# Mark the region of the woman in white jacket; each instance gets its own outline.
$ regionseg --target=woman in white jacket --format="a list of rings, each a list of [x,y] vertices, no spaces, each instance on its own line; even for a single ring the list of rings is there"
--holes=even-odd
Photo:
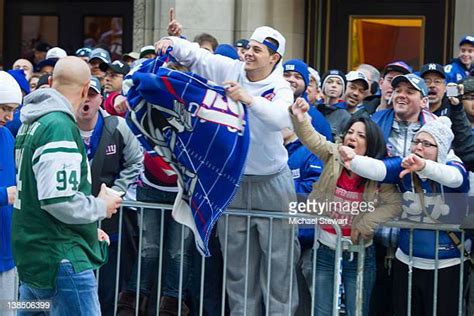
[[[352,149],[347,147],[341,149],[341,156],[352,171],[364,177],[377,181],[397,184],[403,194],[402,205],[403,212],[402,219],[425,223],[459,223],[466,214],[467,196],[469,185],[468,174],[462,163],[455,161],[448,161],[447,157],[454,136],[451,130],[451,121],[446,117],[441,117],[436,120],[428,122],[417,132],[412,141],[412,153],[403,159],[399,156],[378,160],[356,155]],[[434,269],[438,267],[438,288],[436,315],[458,315],[459,274],[462,267],[467,272],[468,264],[461,265],[461,254],[457,244],[461,238],[459,233],[439,231],[438,245],[436,249],[436,232],[432,230],[413,230],[412,236],[409,229],[401,229],[393,270],[394,278],[394,302],[396,301],[395,315],[402,316],[407,314],[407,301],[408,273],[412,272],[412,294],[411,311],[412,315],[433,315]],[[410,257],[410,242],[414,243]],[[464,274],[465,281],[468,273]]]

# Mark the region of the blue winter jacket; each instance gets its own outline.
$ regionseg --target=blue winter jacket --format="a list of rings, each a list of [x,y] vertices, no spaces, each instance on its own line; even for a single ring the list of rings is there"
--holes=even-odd
[[[305,201],[312,190],[312,184],[318,181],[323,169],[323,162],[309,150],[298,140],[295,141],[290,143],[285,146],[288,152],[289,157],[288,161],[288,165],[291,171],[298,199],[301,202]],[[314,242],[314,226],[309,226],[301,225],[298,230],[298,236],[302,249],[307,249],[311,248]]]
[[[457,188],[451,188],[443,186],[431,180],[421,181],[421,188],[423,189],[426,208],[426,212],[431,216],[430,218],[423,212],[415,201],[418,201],[418,195],[413,188],[413,182],[410,174],[405,175],[401,180],[399,174],[403,169],[401,166],[402,158],[398,157],[384,159],[384,163],[387,169],[387,175],[383,182],[386,183],[398,184],[400,190],[403,194],[402,202],[403,208],[402,219],[406,219],[421,222],[432,222],[434,219],[443,223],[459,223],[461,218],[467,215],[469,183],[468,173],[461,162],[447,162],[447,164],[456,167],[461,173],[463,177],[463,183]],[[413,235],[413,256],[428,259],[435,259],[435,254],[436,232],[432,230],[414,230]],[[439,259],[460,258],[460,252],[446,232],[439,232]],[[410,231],[407,229],[401,229],[399,239],[399,247],[405,254],[409,255],[410,243]]]
[[[382,129],[385,141],[388,141],[391,131],[393,123],[395,118],[393,109],[386,109],[384,110],[378,111],[373,114],[371,118]],[[428,121],[436,118],[432,113],[423,111],[420,113],[419,120],[420,124],[423,125]]]
[[[312,184],[318,180],[323,168],[323,162],[303,145],[299,140],[294,141],[285,146],[289,155],[288,164],[292,174],[297,195],[303,198],[306,198],[312,190]]]
[[[11,232],[11,223],[13,207],[8,204],[8,199],[7,188],[15,185],[15,175],[14,152],[14,139],[7,127],[0,127],[0,209],[0,272],[8,271],[15,266],[13,259],[11,248],[11,240],[10,236]]]
[[[313,183],[318,180],[322,171],[323,163],[318,157],[313,154],[298,140],[290,143],[285,146],[288,152],[288,163],[289,167],[292,172],[296,190],[296,193],[300,196],[304,198],[311,192]],[[310,107],[308,113],[312,119],[311,123],[317,132],[326,137],[327,140],[332,142],[333,140],[330,126],[322,114],[315,107]]]
[[[454,58],[451,63],[444,66],[444,70],[446,75],[446,82],[448,83],[452,83],[450,82],[456,83],[469,76],[471,68],[467,69],[465,65],[460,62],[459,58]]]

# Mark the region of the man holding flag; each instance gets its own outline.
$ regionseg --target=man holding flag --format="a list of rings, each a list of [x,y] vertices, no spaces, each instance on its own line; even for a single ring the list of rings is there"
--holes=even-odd
[[[273,28],[265,26],[256,29],[250,39],[244,61],[233,60],[224,56],[214,55],[181,38],[173,37],[166,37],[154,44],[157,52],[163,54],[171,48],[170,56],[199,75],[226,87],[226,94],[228,98],[246,105],[248,112],[248,122],[250,130],[250,145],[244,173],[238,191],[230,205],[232,209],[261,210],[287,213],[289,201],[296,200],[291,174],[287,165],[288,156],[283,143],[281,130],[291,126],[288,108],[293,102],[293,93],[288,83],[284,80],[281,60],[285,51],[285,38]],[[227,260],[226,282],[231,314],[261,314],[263,300],[270,314],[275,315],[294,313],[298,304],[297,292],[294,271],[291,267],[291,262],[297,262],[299,250],[297,246],[295,236],[287,220],[272,220],[273,239],[269,238],[269,220],[261,218],[250,218],[250,232],[247,231],[247,218],[229,215],[227,224],[224,217],[218,223],[218,232],[222,248],[227,246],[227,256],[233,260]],[[248,272],[245,268],[247,257],[240,255],[246,251],[247,234],[250,238],[249,243]],[[271,275],[267,269],[269,260],[271,264]],[[295,258],[291,258],[291,249],[294,249]],[[270,287],[265,286],[270,276]],[[247,291],[243,291],[247,281]]]

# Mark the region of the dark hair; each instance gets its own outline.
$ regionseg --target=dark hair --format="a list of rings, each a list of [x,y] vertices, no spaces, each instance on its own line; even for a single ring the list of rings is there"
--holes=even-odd
[[[278,41],[270,37],[266,37],[268,38],[265,38],[265,40],[271,43],[277,47],[278,49],[279,45]],[[272,55],[278,53],[273,49],[265,45],[267,48],[271,56]]]
[[[386,143],[381,128],[373,121],[369,118],[365,117],[355,117],[350,120],[345,127],[342,134],[344,139],[348,131],[356,122],[360,122],[365,125],[366,133],[366,143],[367,145],[366,156],[377,159],[382,159],[386,157],[387,153]]]
[[[194,38],[194,42],[197,42],[200,46],[205,42],[209,42],[211,45],[213,49],[213,51],[215,51],[218,45],[218,43],[217,39],[213,36],[207,33],[203,33],[198,35]]]
[[[280,54],[279,54],[273,49],[265,45],[265,46],[269,52],[270,56],[275,55],[273,54],[278,54],[279,58],[277,63],[276,61],[274,68],[272,69],[274,70],[277,64],[281,61],[282,57]],[[279,47],[279,45],[278,41],[270,37],[268,37],[264,39],[267,41],[268,41],[273,44],[277,47]]]

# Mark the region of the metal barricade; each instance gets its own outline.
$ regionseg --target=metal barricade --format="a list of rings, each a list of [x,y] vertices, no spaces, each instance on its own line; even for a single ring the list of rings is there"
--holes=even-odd
[[[408,283],[407,292],[407,309],[406,313],[408,316],[412,315],[413,262],[413,242],[414,230],[430,230],[435,231],[435,247],[434,270],[433,303],[433,316],[437,316],[438,288],[439,260],[439,236],[440,232],[456,232],[461,233],[460,244],[458,248],[460,253],[460,264],[459,273],[458,312],[459,316],[463,315],[464,308],[463,304],[464,296],[464,272],[463,265],[466,259],[464,254],[465,252],[465,232],[459,228],[459,225],[449,224],[434,224],[414,222],[404,221],[389,221],[382,226],[406,229],[410,231],[409,241],[410,239],[409,248]]]
[[[431,230],[436,231],[435,250],[435,260],[433,298],[433,315],[437,314],[439,260],[438,256],[440,232],[456,232],[461,233],[460,243],[460,262],[464,263],[465,232],[459,228],[459,225],[443,224],[431,224],[401,221],[389,221],[382,226],[410,229],[409,264],[407,294],[407,315],[412,315],[411,311],[413,268],[413,236],[414,230]],[[358,253],[356,310],[355,315],[362,315],[362,301],[365,246],[362,241],[359,245],[353,245],[342,237],[341,228],[335,223],[333,226],[336,232],[337,243],[335,253],[333,291],[331,295],[334,316],[339,315],[340,310],[338,286],[341,276],[339,272],[343,250]],[[120,212],[115,216],[119,216],[118,247],[117,258],[121,258],[123,227],[123,207],[131,207],[137,209],[139,216],[139,227],[143,227],[144,208],[160,212],[160,224],[158,274],[156,282],[157,291],[156,295],[157,307],[156,315],[159,315],[159,306],[162,284],[163,265],[164,221],[165,212],[171,211],[172,205],[124,201]],[[227,230],[229,216],[241,216],[247,218],[249,224],[252,217],[269,218],[269,238],[270,242],[273,232],[273,220],[278,219],[289,219],[292,215],[283,213],[241,210],[225,211],[221,219],[225,221]],[[178,315],[182,313],[183,285],[183,277],[184,233],[185,227],[181,224],[181,263],[179,269],[179,280]],[[139,229],[139,235],[137,261],[137,278],[136,301],[139,302],[143,239],[143,230]],[[225,298],[226,294],[226,268],[228,260],[227,247],[223,248],[223,271],[221,301],[221,316],[226,314]],[[199,294],[199,310],[198,315],[203,316],[205,273],[205,257],[201,256],[201,264]],[[314,315],[316,283],[316,271],[317,251],[313,251],[312,258],[311,315]],[[464,295],[464,270],[461,263],[459,271],[458,315],[462,316],[465,309],[463,305]],[[119,294],[119,278],[121,266],[121,260],[117,260],[115,280],[114,299],[114,315],[117,315],[117,306]],[[248,238],[245,251],[246,259],[246,265],[243,269],[249,270],[248,263],[250,242]],[[268,289],[271,277],[271,264],[270,259],[267,263],[268,276],[266,285]],[[265,306],[269,306],[269,291],[264,300]],[[302,218],[314,218],[314,215],[298,214]],[[291,260],[291,270],[295,270],[295,261]],[[224,237],[224,246],[228,241],[228,233]],[[135,315],[139,314],[138,302],[135,309]],[[101,274],[97,272],[97,278],[108,277]],[[244,291],[248,291],[248,283],[246,279]],[[289,286],[289,294],[291,299],[292,286]],[[297,226],[293,225],[292,231],[294,234]],[[271,243],[267,251],[271,252]],[[292,277],[289,282],[296,282]],[[270,315],[267,307],[266,315]],[[18,293],[18,286],[15,292]]]
[[[165,212],[171,211],[172,205],[124,201],[121,210],[116,216],[119,216],[118,247],[117,258],[121,258],[123,227],[123,207],[135,208],[138,212],[139,238],[137,260],[137,284],[135,302],[135,315],[139,315],[140,285],[142,260],[144,208],[148,212],[160,212],[159,247],[156,287],[157,316],[158,315],[163,282],[162,278],[164,270],[164,222]],[[220,315],[226,315],[226,285],[227,279],[226,274],[227,266],[230,259],[227,252],[229,216],[241,217],[247,219],[247,236],[245,250],[241,255],[245,255],[245,265],[241,268],[245,270],[247,276],[249,271],[250,239],[249,235],[250,227],[250,219],[255,218],[261,218],[268,219],[268,238],[269,242],[267,251],[271,254],[272,248],[273,234],[279,233],[273,229],[275,220],[288,220],[292,217],[314,219],[315,215],[303,214],[292,215],[288,213],[233,209],[225,211],[219,221],[225,221],[225,236],[218,236],[221,240],[223,260],[223,268],[221,302]],[[342,236],[341,228],[336,224],[331,224],[336,232],[336,244],[334,266],[334,282],[332,294],[328,294],[328,299],[332,299],[332,315],[339,315],[340,311],[339,292],[338,284],[342,281],[340,273],[341,266],[342,251],[359,252],[357,286],[362,289],[363,284],[364,252],[365,248],[363,244],[357,245],[351,245]],[[293,291],[293,284],[298,281],[294,278],[296,266],[295,256],[296,238],[297,225],[291,225],[291,233],[295,238],[295,242],[291,243],[290,255],[291,273],[289,280],[288,291],[289,302],[288,315],[292,315],[291,310]],[[185,227],[181,224],[181,249],[178,304],[178,315],[181,315],[183,305],[183,279],[184,231]],[[204,286],[206,278],[205,272],[206,258],[201,256],[201,269],[199,279],[199,308],[198,315],[204,315]],[[266,264],[267,277],[266,284],[267,291],[263,301],[266,307],[266,315],[270,315],[270,283],[272,276],[272,263],[269,255]],[[314,293],[319,289],[315,283],[317,251],[313,251],[311,315],[314,315],[315,303]],[[114,314],[117,314],[117,310],[119,294],[119,278],[121,266],[121,260],[117,260],[115,280],[114,299]],[[247,304],[249,288],[248,276],[246,278],[243,290],[245,299],[244,304],[244,312],[247,316]],[[357,306],[356,315],[362,315],[362,290],[359,290],[357,296]],[[111,277],[99,274],[98,277]]]

